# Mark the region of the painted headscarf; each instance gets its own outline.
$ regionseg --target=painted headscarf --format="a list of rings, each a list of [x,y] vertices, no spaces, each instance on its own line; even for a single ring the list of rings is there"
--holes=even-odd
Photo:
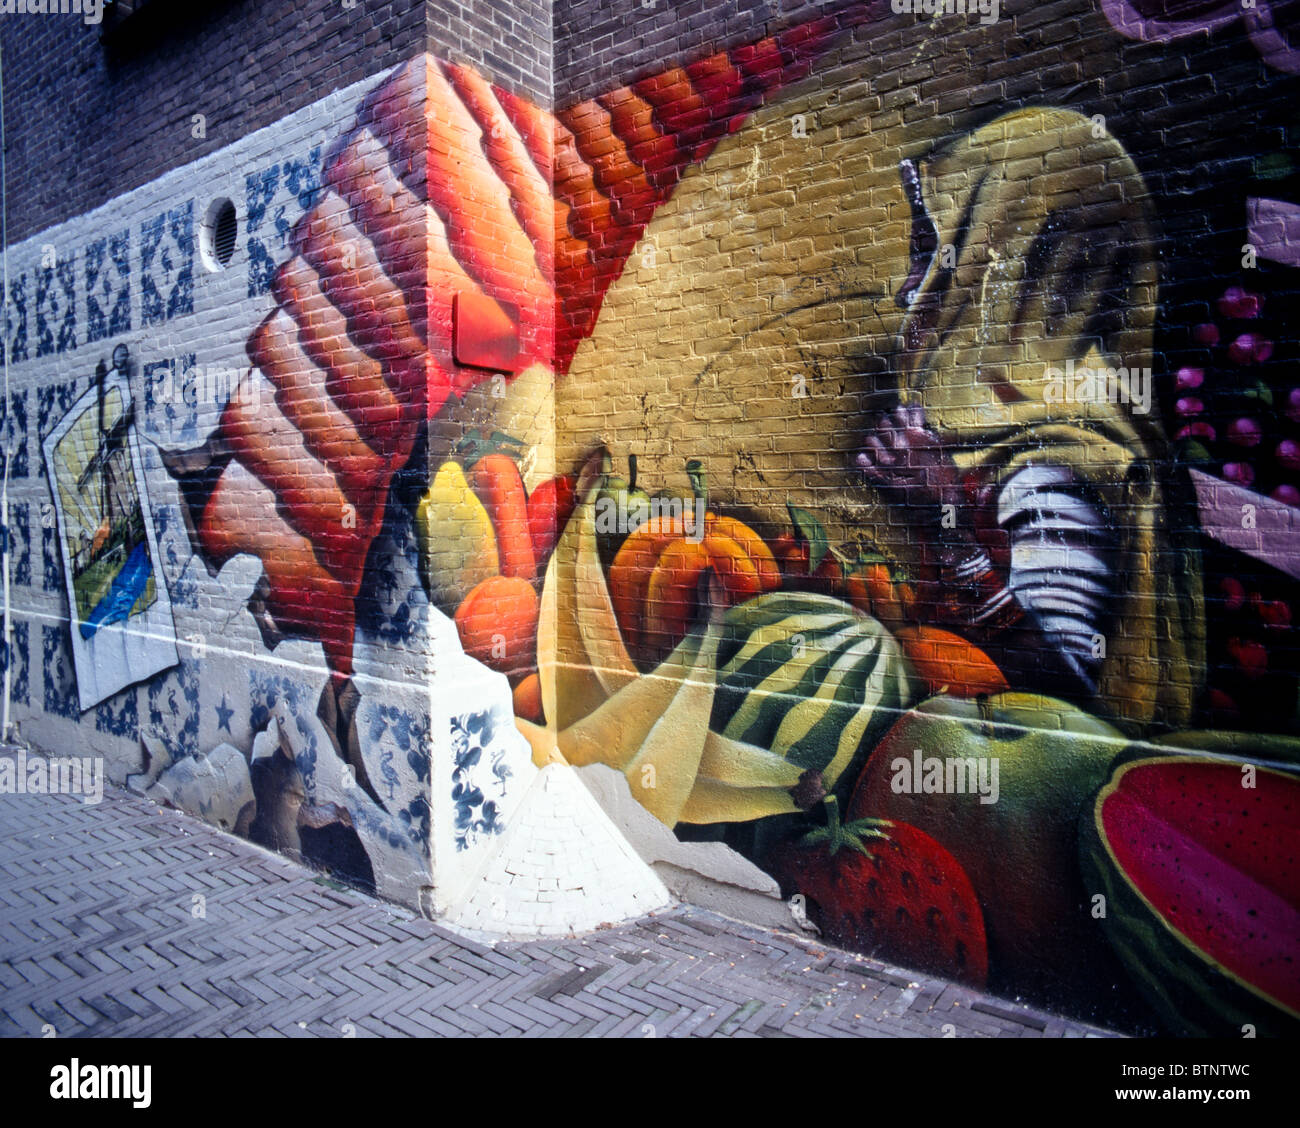
[[[1105,645],[1097,707],[1135,725],[1185,725],[1190,719],[1205,654],[1199,567],[1194,547],[1177,543],[1194,524],[1176,510],[1166,440],[1151,391],[1152,333],[1158,281],[1143,179],[1122,147],[1095,121],[1068,110],[1033,108],[1004,115],[940,149],[917,167],[915,208],[934,257],[909,294],[902,336],[902,395],[923,405],[930,424],[945,438],[960,468],[981,470],[1000,483],[1028,464],[1065,466],[1090,487],[1105,508],[1120,545],[1117,608]],[[1087,373],[1116,369],[1115,379],[1086,385]]]

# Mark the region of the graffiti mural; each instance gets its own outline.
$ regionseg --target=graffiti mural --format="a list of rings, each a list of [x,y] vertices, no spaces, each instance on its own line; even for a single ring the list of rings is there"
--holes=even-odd
[[[1289,378],[1278,364],[1295,280],[1252,261],[1214,269],[1170,252],[1161,207],[1180,207],[1147,181],[1154,157],[1139,130],[1086,104],[995,105],[901,125],[849,76],[833,92],[811,83],[773,96],[685,173],[635,237],[557,388],[557,463],[578,473],[577,508],[559,542],[542,600],[555,616],[553,688],[542,682],[547,731],[529,730],[539,751],[622,771],[631,794],[687,841],[723,841],[761,865],[837,943],[1140,1029],[1195,1033],[1295,1030],[1300,894],[1284,861],[1296,842],[1295,544],[1291,535]],[[606,119],[624,155],[666,123],[660,112]],[[632,99],[627,89],[558,115],[563,123]],[[1247,243],[1248,192],[1236,192],[1232,226]],[[611,497],[622,524],[599,525]],[[1275,234],[1270,259],[1288,260]]]
[[[22,690],[61,726],[94,704],[96,733],[142,747],[127,774],[144,789],[361,886],[446,910],[498,849],[545,850],[510,838],[534,779],[557,767],[620,793],[676,845],[724,849],[829,942],[1136,1030],[1233,1036],[1298,1028],[1300,660],[1292,619],[1300,598],[1300,388],[1294,386],[1299,152],[1265,129],[1171,154],[1105,81],[1133,57],[1213,76],[1222,49],[1277,99],[1293,71],[1275,10],[1079,1],[1096,49],[1065,77],[1013,99],[997,70],[973,68],[959,98],[921,101],[927,79],[895,82],[899,50],[939,75],[948,28],[856,3],[724,51],[706,51],[550,113],[461,66],[424,54],[329,103],[332,132],[304,128],[239,171],[245,263],[228,287],[235,358],[186,326],[212,307],[198,200],[150,198],[86,238],[84,264],[33,265],[36,348],[51,366],[144,327],[139,374],[86,391],[50,366],[33,400],[56,520],[27,531],[22,584],[66,600],[67,631],[41,625],[43,691]],[[1229,143],[1252,176],[1202,187],[1183,174]],[[164,613],[145,655],[107,653],[122,625]],[[20,271],[10,292],[11,357],[30,347]],[[878,59],[862,45],[871,23],[904,45]],[[1003,34],[995,22],[961,29],[985,45]],[[84,317],[76,319],[77,269],[86,270]]]

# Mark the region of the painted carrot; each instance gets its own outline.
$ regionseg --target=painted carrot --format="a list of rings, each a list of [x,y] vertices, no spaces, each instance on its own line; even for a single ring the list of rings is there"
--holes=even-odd
[[[536,574],[536,564],[530,527],[526,492],[516,461],[505,453],[491,453],[475,461],[470,472],[470,485],[491,516],[496,535],[502,575],[532,581]]]
[[[1003,673],[986,653],[958,635],[941,629],[922,626],[907,626],[893,632],[915,671],[931,694],[946,693],[962,697],[994,696],[1009,691],[1009,686]]]

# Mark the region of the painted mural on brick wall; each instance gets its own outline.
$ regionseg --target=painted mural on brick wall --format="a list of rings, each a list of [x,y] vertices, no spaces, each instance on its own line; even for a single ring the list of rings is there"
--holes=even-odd
[[[692,166],[626,242],[626,263],[600,295],[599,312],[557,384],[558,458],[574,472],[576,507],[552,560],[542,606],[554,608],[555,671],[534,743],[575,764],[603,763],[625,773],[631,794],[687,841],[724,841],[772,873],[827,937],[862,951],[1138,1028],[1233,1035],[1296,1029],[1300,890],[1294,881],[1297,787],[1293,426],[1288,368],[1294,256],[1285,226],[1291,154],[1263,154],[1268,176],[1233,189],[1221,260],[1189,263],[1161,243],[1161,202],[1116,120],[1075,105],[986,106],[910,126],[882,112],[853,68],[833,64],[735,121],[765,53],[767,74],[800,79],[798,49],[778,38],[748,52],[715,55],[559,112],[561,148],[569,136],[612,215],[635,216],[638,187],[656,197],[677,109],[689,114]],[[598,210],[560,159],[556,192],[573,206],[559,237],[578,235]]]
[[[611,209],[656,184],[674,122],[663,104],[692,109],[693,166],[635,237],[557,391],[560,461],[575,469],[577,507],[554,556],[556,684],[542,702],[558,754],[574,764],[605,763],[625,773],[631,793],[686,840],[725,841],[773,873],[827,936],[854,948],[1147,1029],[1226,1034],[1293,1029],[1297,1012],[1296,711],[1291,390],[1284,365],[1293,258],[1281,221],[1250,227],[1267,183],[1237,189],[1224,260],[1162,278],[1159,201],[1119,127],[1081,107],[990,106],[923,126],[873,125],[871,97],[807,82],[773,98],[713,150],[705,113],[734,127],[726,84],[752,94],[753,58],[732,51],[560,112],[561,139],[572,136]],[[581,191],[557,163],[557,191],[583,211]],[[1290,155],[1261,157],[1284,181]],[[770,56],[789,65],[798,53],[776,40]],[[576,459],[593,439],[606,447],[585,465]],[[1262,210],[1290,215],[1282,198]]]
[[[859,5],[547,114],[462,67],[423,55],[375,84],[346,129],[298,165],[248,177],[249,288],[275,304],[247,338],[247,368],[211,427],[169,419],[194,441],[157,444],[181,500],[171,521],[212,576],[249,555],[261,563],[247,603],[269,651],[296,639],[321,645],[330,673],[318,702],[292,680],[252,674],[252,757],[230,748],[202,770],[232,771],[227,823],[363,884],[431,840],[429,734],[417,716],[356,688],[392,654],[447,625],[469,658],[509,680],[515,719],[470,711],[449,720],[456,851],[502,834],[514,786],[501,731],[522,733],[536,763],[614,770],[638,803],[684,843],[722,842],[766,872],[809,929],[863,952],[1144,1030],[1229,1035],[1293,1031],[1300,1016],[1296,642],[1299,391],[1292,386],[1295,152],[1261,152],[1249,182],[1216,187],[1217,260],[1197,263],[1168,242],[1176,186],[1134,121],[1093,111],[1079,92],[1009,106],[983,96],[932,118],[882,110],[848,44],[870,14]],[[1109,43],[1180,49],[1110,6],[1091,13]],[[1252,27],[1211,21],[1269,79],[1283,68]],[[148,684],[150,711],[198,690],[193,661]],[[61,346],[47,314],[59,276],[37,283],[37,348]],[[348,808],[318,799],[318,771],[357,784]],[[111,236],[99,255],[106,320],[118,261]]]

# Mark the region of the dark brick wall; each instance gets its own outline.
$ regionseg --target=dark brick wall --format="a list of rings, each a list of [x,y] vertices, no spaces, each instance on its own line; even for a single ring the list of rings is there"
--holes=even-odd
[[[476,65],[496,82],[547,109],[551,106],[553,58],[552,51],[552,0],[429,0],[427,7],[430,50],[443,57]]]
[[[863,8],[869,5],[850,0],[576,0],[555,3],[555,96],[557,106],[594,96],[696,55],[756,41],[784,27],[848,8]]]
[[[11,244],[66,217],[85,211],[275,121],[330,92],[399,63],[422,50],[476,66],[494,81],[546,106],[550,101],[550,6],[543,1],[474,3],[359,0],[351,9],[338,0],[215,0],[168,13],[160,3],[144,9],[119,27],[105,20],[108,43],[78,15],[9,15],[0,20],[0,41],[3,45],[9,198],[8,233]],[[192,136],[192,116],[198,112],[206,116],[206,137]]]

